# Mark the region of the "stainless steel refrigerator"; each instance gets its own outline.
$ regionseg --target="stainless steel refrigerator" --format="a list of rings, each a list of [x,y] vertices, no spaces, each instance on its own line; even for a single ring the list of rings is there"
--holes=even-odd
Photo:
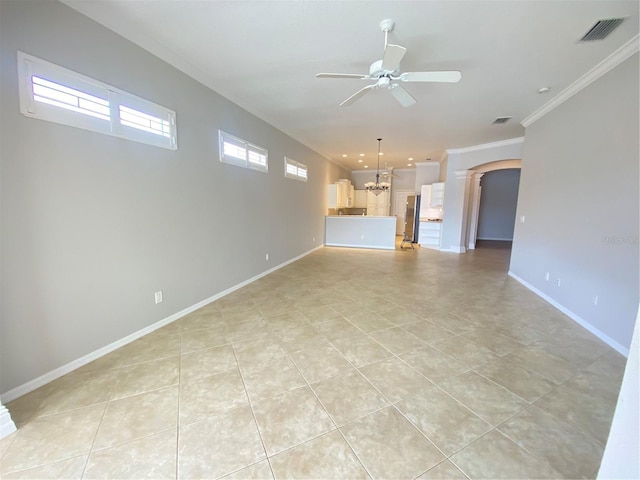
[[[407,196],[407,200],[405,214],[404,238],[410,240],[414,243],[416,241],[414,237],[415,225],[416,199],[417,197],[413,195]]]

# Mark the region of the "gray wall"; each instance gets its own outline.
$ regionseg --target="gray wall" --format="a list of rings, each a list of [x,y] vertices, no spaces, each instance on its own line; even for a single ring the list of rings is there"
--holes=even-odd
[[[520,169],[506,169],[488,172],[484,174],[481,180],[481,194],[477,234],[477,239],[494,240],[513,240],[513,235],[520,177]]]
[[[422,185],[428,185],[440,182],[441,166],[438,162],[431,161],[429,162],[417,162],[415,165],[416,169],[414,186],[416,194],[420,194]]]
[[[639,227],[639,182],[638,53],[526,128],[517,216],[526,215],[526,222],[516,224],[510,270],[516,275],[625,348],[630,345],[638,305],[639,273],[638,237]],[[545,282],[545,272],[550,272],[552,282]],[[561,287],[554,284],[555,278],[561,278]],[[593,305],[594,295],[598,295],[598,306]]]
[[[310,250],[322,243],[326,208],[326,184],[350,175],[314,152],[126,40],[56,1],[0,1],[1,81],[1,297],[0,344],[2,370],[0,392],[6,392]],[[177,111],[178,151],[171,151],[22,116],[19,112],[16,64],[16,49],[74,70]],[[265,174],[219,163],[217,139],[219,128],[269,149],[270,172]],[[283,159],[284,155],[309,165],[309,183],[283,178]],[[164,291],[164,303],[154,305],[155,290]]]
[[[394,169],[393,173],[394,177],[392,180],[392,191],[403,190],[414,190],[415,186],[416,170],[414,169]]]

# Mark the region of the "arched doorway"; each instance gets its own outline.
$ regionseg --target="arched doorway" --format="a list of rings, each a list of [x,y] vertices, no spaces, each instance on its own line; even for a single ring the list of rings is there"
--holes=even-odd
[[[476,166],[468,170],[471,174],[471,182],[469,182],[470,193],[468,197],[470,201],[469,210],[469,214],[467,218],[466,238],[465,245],[467,249],[471,250],[475,249],[478,238],[478,230],[482,192],[482,187],[481,180],[486,173],[502,170],[521,170],[522,159],[510,159],[490,162]],[[515,204],[512,205],[513,215],[513,222],[515,219]]]

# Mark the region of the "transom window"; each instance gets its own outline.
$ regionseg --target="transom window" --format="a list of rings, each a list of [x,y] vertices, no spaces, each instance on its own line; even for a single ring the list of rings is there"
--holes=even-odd
[[[20,111],[26,116],[120,137],[139,142],[175,150],[177,146],[176,115],[174,111],[86,76],[38,58],[18,52],[19,89],[20,93]]]
[[[291,159],[287,157],[284,158],[285,170],[285,177],[307,182],[308,177],[308,170],[307,166],[301,163]]]
[[[253,144],[240,138],[219,130],[220,162],[264,172],[268,172],[268,150]]]

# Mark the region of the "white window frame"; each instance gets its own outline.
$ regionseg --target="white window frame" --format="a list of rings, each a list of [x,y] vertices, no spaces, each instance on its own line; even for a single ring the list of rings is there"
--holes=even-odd
[[[304,164],[303,164],[285,156],[284,159],[284,177],[306,182],[307,182],[308,178],[308,167]]]
[[[18,51],[17,55],[20,104],[20,110],[25,116],[101,133],[172,150],[177,150],[177,138],[176,115],[174,111],[94,79],[52,63]],[[41,78],[53,83],[62,90],[67,89],[73,98],[73,91],[77,92],[79,98],[90,95],[108,103],[109,115],[93,115],[78,108],[57,105],[34,93],[34,77]],[[150,125],[146,128],[140,123],[131,123],[122,118],[121,107],[132,109],[137,112],[139,121],[148,120]]]
[[[221,163],[226,163],[232,165],[250,169],[265,173],[268,173],[268,150],[229,133],[219,130],[219,155]],[[229,146],[227,154],[225,152],[225,142]],[[236,154],[231,153],[234,146],[237,150]]]

